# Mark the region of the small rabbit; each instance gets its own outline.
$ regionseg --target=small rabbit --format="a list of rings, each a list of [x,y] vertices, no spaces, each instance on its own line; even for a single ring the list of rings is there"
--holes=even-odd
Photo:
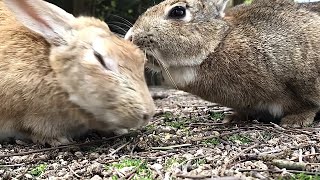
[[[144,77],[144,66],[146,58],[143,52],[136,46],[130,42],[114,35],[105,23],[97,19],[89,17],[76,17],[53,5],[41,0],[1,0],[0,5],[0,62],[0,138],[4,140],[10,137],[30,139],[37,143],[46,144],[57,146],[68,143],[75,138],[91,130],[106,132],[116,132],[145,125],[154,115],[155,107]]]
[[[228,17],[224,17],[224,11],[228,0],[167,0],[150,8],[138,18],[134,25],[127,33],[125,38],[132,41],[151,56],[148,67],[157,71],[165,71],[164,79],[180,89],[197,95],[202,98],[234,109],[235,113],[225,117],[225,121],[244,120],[251,116],[258,116],[262,114],[269,114],[276,118],[281,119],[281,126],[287,126],[298,127],[310,125],[319,109],[320,101],[320,16],[303,8],[299,8],[297,4],[289,0],[256,0],[252,4],[239,8]]]

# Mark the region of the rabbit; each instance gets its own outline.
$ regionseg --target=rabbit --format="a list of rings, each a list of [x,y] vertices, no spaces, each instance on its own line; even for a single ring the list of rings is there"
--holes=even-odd
[[[54,5],[41,0],[0,0],[0,18],[5,21],[0,24],[0,97],[1,101],[0,108],[0,137],[2,141],[13,138],[27,140],[31,140],[35,143],[59,146],[73,142],[75,138],[83,135],[87,132],[94,130],[108,133],[123,132],[132,128],[138,128],[147,124],[155,114],[155,106],[144,77],[144,66],[146,62],[146,56],[138,47],[131,42],[119,37],[112,33],[104,22],[93,17],[74,16]]]
[[[179,89],[196,95],[205,100],[217,103],[234,109],[234,114],[224,116],[224,122],[248,120],[249,117],[269,114],[275,119],[280,119],[280,125],[284,127],[301,127],[308,126],[313,123],[315,115],[319,110],[320,100],[320,81],[319,76],[320,66],[320,17],[316,13],[300,7],[295,3],[289,0],[256,0],[252,4],[244,6],[225,16],[225,10],[228,0],[166,0],[146,10],[136,21],[126,34],[125,39],[130,40],[148,54],[149,60],[146,65],[156,72],[162,72],[166,82],[170,85]]]

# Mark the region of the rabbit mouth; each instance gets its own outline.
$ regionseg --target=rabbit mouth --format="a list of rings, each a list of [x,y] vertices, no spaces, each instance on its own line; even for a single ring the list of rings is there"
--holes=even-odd
[[[146,55],[147,59],[146,68],[154,72],[160,72],[161,70],[161,66],[158,59],[156,59],[156,58],[150,51],[146,51]]]

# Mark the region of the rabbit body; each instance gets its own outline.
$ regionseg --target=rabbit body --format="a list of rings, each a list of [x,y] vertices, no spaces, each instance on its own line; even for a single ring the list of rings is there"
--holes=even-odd
[[[256,0],[252,4],[241,7],[224,17],[224,8],[227,1],[219,0],[167,0],[150,8],[140,17],[126,36],[156,59],[169,73],[163,73],[165,78],[168,82],[172,79],[174,85],[181,89],[197,95],[206,100],[212,101],[234,109],[236,113],[225,118],[226,121],[246,119],[250,115],[256,115],[268,113],[277,118],[281,118],[282,126],[306,126],[312,123],[320,104],[320,81],[319,77],[320,53],[320,17],[315,13],[307,10],[288,0]],[[186,9],[185,16],[178,16],[182,6]],[[174,13],[172,8],[177,8]]]
[[[135,45],[112,34],[106,24],[98,19],[87,17],[80,17],[76,18],[69,14],[46,2],[37,0],[18,1],[0,1],[0,19],[4,18],[4,22],[0,23],[0,94],[0,139],[12,137],[31,139],[35,142],[46,143],[54,146],[69,143],[73,138],[81,135],[90,130],[97,130],[106,132],[139,127],[147,123],[154,113],[154,104],[146,84],[143,73],[145,59],[144,55]],[[21,19],[27,17],[36,21],[29,24]],[[17,18],[5,18],[6,15]],[[23,12],[30,15],[31,17],[26,16]],[[21,10],[18,5],[25,8]]]

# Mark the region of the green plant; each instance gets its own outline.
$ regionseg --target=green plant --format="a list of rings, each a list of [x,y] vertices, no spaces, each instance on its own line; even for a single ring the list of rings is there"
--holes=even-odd
[[[229,140],[235,143],[246,144],[250,143],[251,142],[253,141],[247,136],[238,134],[236,134],[231,136],[230,135]]]
[[[212,139],[207,139],[202,141],[202,145],[203,144],[218,145],[220,142],[218,138],[210,138]]]
[[[311,175],[307,175],[303,173],[299,173],[301,174],[297,174],[292,177],[292,179],[303,180],[320,180],[320,176],[318,175],[315,176]]]
[[[31,175],[35,176],[39,176],[43,173],[44,173],[47,167],[47,165],[45,164],[41,164],[33,168],[30,172]]]
[[[104,167],[108,170],[112,169],[116,169],[118,170],[127,167],[134,167],[136,172],[134,177],[132,178],[135,180],[151,180],[152,178],[152,171],[147,167],[147,163],[141,160],[137,159],[133,159],[127,158],[129,159],[122,159],[120,162],[114,163],[108,166],[106,166]],[[119,178],[116,176],[112,176],[112,179],[115,180]]]
[[[214,120],[216,120],[220,119],[220,120],[224,118],[224,114],[222,113],[209,112],[210,117]]]

